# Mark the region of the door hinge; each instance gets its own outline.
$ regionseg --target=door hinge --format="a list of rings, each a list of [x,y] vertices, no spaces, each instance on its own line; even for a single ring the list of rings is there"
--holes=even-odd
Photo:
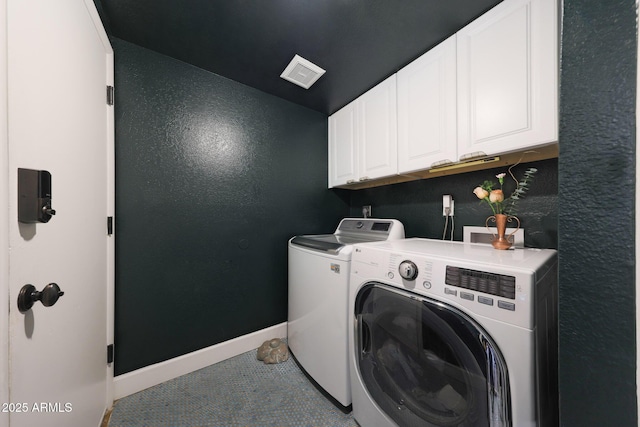
[[[107,364],[109,364],[113,363],[114,357],[114,346],[115,345],[111,344],[107,346]]]
[[[108,85],[107,88],[107,105],[112,106],[114,105],[114,98],[115,96],[114,91],[114,87],[110,85]]]
[[[110,215],[107,219],[107,233],[109,236],[113,234],[113,217],[111,216]]]

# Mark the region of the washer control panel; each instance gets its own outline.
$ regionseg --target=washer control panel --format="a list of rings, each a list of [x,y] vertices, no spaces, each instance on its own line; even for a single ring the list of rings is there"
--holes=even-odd
[[[374,241],[378,240],[401,239],[405,238],[403,224],[397,220],[391,219],[353,218],[345,218],[340,223],[334,234],[340,236],[347,236],[366,239],[362,241],[370,240]]]
[[[529,266],[525,262],[527,256],[541,258],[540,265],[547,260],[553,261],[556,253],[530,250],[522,250],[505,253],[483,245],[471,245],[436,242],[425,242],[409,239],[356,245],[352,257],[350,286],[353,290],[366,283],[377,282],[393,286],[463,308],[478,315],[527,328],[534,328],[534,297],[538,291],[536,282],[536,269],[540,268],[531,261]],[[425,251],[416,251],[423,246]]]

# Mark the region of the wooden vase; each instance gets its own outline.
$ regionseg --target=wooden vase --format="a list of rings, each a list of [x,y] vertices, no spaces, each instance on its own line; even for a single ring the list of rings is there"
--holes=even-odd
[[[504,214],[496,214],[487,218],[485,225],[491,231],[489,228],[489,221],[495,222],[497,231],[497,235],[492,232],[493,237],[491,243],[495,249],[504,250],[509,249],[513,244],[514,239],[513,236],[520,227],[520,222],[517,217]],[[506,236],[507,223],[514,220],[517,221],[517,227],[513,232]]]

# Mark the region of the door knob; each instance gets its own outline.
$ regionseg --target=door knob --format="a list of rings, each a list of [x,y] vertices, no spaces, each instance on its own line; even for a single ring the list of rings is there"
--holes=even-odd
[[[46,307],[54,305],[60,297],[64,296],[64,293],[56,283],[48,283],[41,292],[36,290],[36,289],[33,285],[29,284],[23,286],[18,296],[18,308],[21,313],[24,313],[30,309],[36,301],[40,301]]]

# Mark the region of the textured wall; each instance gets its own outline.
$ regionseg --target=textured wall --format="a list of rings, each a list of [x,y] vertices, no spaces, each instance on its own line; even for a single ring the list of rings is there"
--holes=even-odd
[[[351,215],[360,216],[362,205],[372,205],[373,217],[387,217],[399,219],[404,224],[407,237],[420,237],[442,239],[446,220],[442,215],[442,194],[450,194],[454,200],[454,240],[463,240],[463,226],[484,226],[486,220],[492,213],[486,202],[480,202],[473,193],[473,189],[487,180],[497,181],[495,174],[506,172],[508,168],[500,168],[411,182],[376,188],[354,191],[351,201]],[[557,248],[557,158],[544,161],[518,164],[512,170],[517,179],[521,179],[524,171],[531,166],[538,169],[530,189],[518,205],[518,216],[525,231],[525,245],[530,247],[545,248]],[[509,195],[515,186],[513,180],[506,177],[504,186],[505,194]],[[447,226],[446,238],[450,240],[451,220]]]
[[[399,218],[405,223],[407,235],[438,238],[442,235],[441,194],[452,194],[456,202],[456,240],[461,238],[461,225],[481,225],[488,212],[469,191],[496,169],[348,193],[326,190],[326,118],[232,82],[115,39],[116,58],[117,254],[116,370],[119,374],[286,320],[286,237],[298,233],[327,233],[348,210],[359,217],[362,204],[373,204],[374,216]],[[634,0],[564,0],[561,87],[560,159],[533,163],[541,171],[520,210],[529,246],[560,248],[560,365],[561,421],[563,426],[637,426],[635,375],[635,300],[634,253],[636,17]],[[235,157],[236,141],[249,150]]]
[[[116,305],[115,322],[116,374],[121,374],[286,321],[287,311],[287,239],[296,234],[330,232],[348,211],[348,200],[338,192],[327,191],[327,116],[290,103],[118,39],[112,39],[116,61]]]
[[[561,420],[563,426],[637,426],[636,394],[635,289],[635,214],[634,209],[635,175],[636,17],[635,0],[564,0],[564,29],[562,49],[559,180],[560,314],[560,364]]]

